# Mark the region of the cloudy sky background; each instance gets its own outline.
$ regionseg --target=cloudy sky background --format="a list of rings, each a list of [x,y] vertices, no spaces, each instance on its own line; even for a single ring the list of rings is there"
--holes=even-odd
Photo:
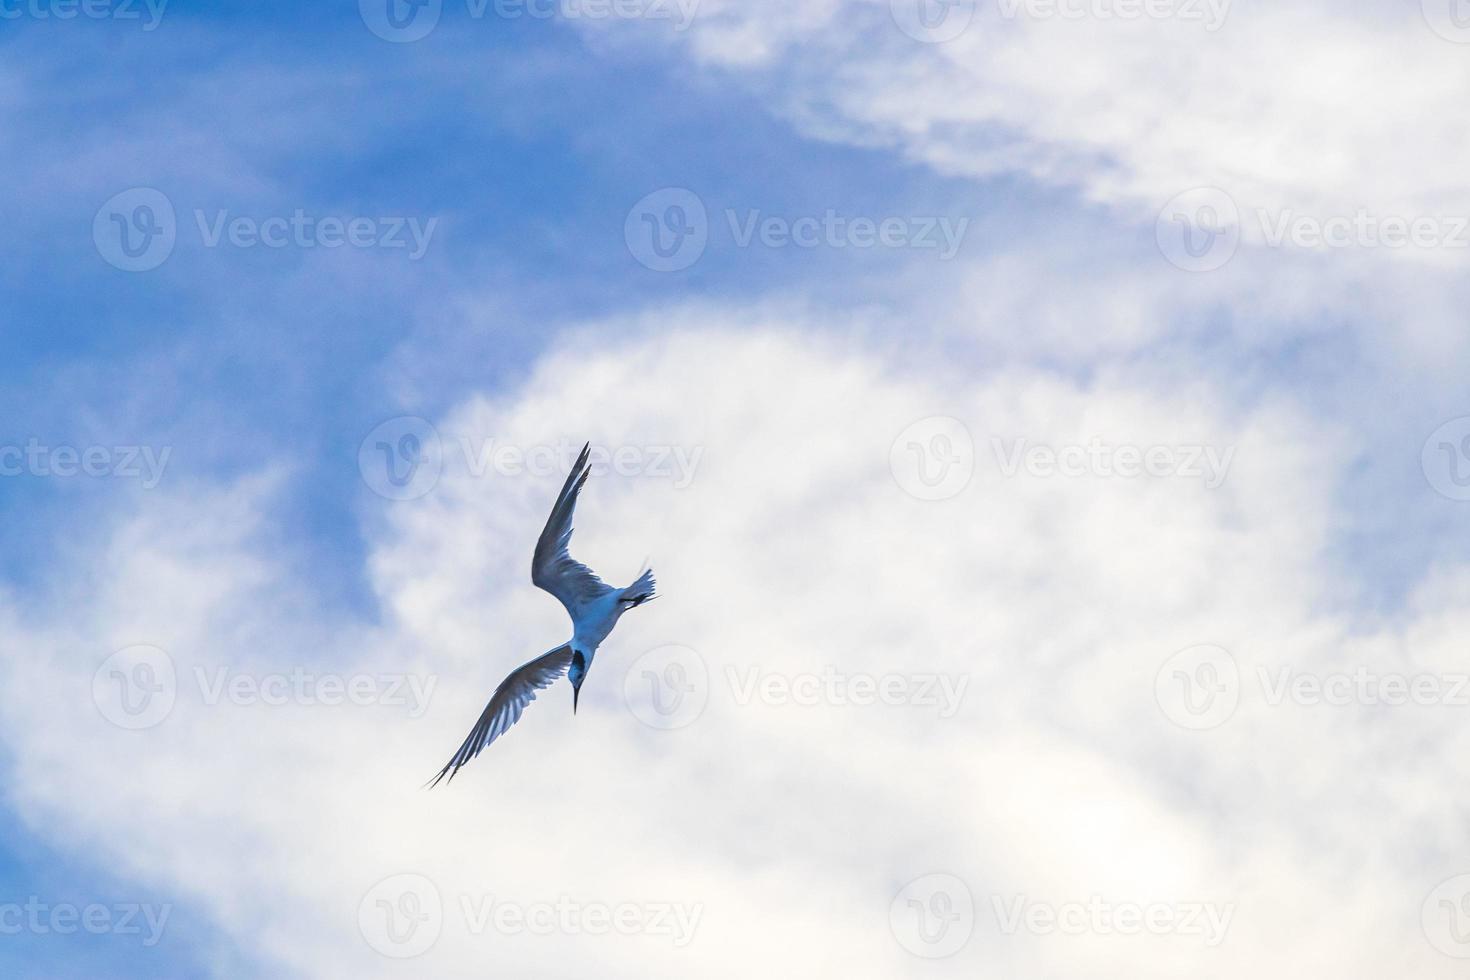
[[[756,969],[811,976],[1459,977],[1470,949],[1463,641],[1470,576],[1467,302],[1470,13],[1444,3],[1196,3],[1027,5],[701,0],[686,23],[673,3],[600,18],[564,4],[549,18],[451,0],[418,11],[376,3],[186,5],[59,18],[66,5],[43,0],[0,7],[0,144],[14,176],[0,187],[1,446],[47,450],[0,481],[1,764],[0,969],[6,976],[747,976]],[[599,655],[574,722],[563,684],[448,788],[422,792],[507,669],[565,639],[565,613],[527,580],[530,550],[571,454],[583,439],[627,461],[588,484],[573,552],[620,585],[650,561],[663,595],[624,621]],[[199,222],[293,216],[434,221],[425,248],[211,245]],[[1357,674],[1424,680],[1432,705],[1277,696],[1280,680]],[[25,906],[168,910],[163,928],[55,934],[4,913]],[[381,685],[367,704],[261,703],[247,691],[298,671]],[[1085,459],[1087,447],[1164,449],[1174,468],[1128,478],[1090,461],[1071,475],[1011,459],[1019,446]],[[174,245],[130,272],[110,215],[137,220],[142,188],[168,201]],[[1159,929],[1005,927],[1016,904],[1040,917],[1089,904],[1154,911]],[[175,680],[142,718],[120,714],[118,680],[167,664]],[[808,247],[741,229],[831,214],[847,229]],[[412,433],[431,447],[405,488],[388,481],[379,449]],[[532,931],[478,913],[560,904],[580,909],[576,925]],[[54,476],[60,447],[105,449],[107,476]],[[898,704],[866,703],[826,679],[894,684]],[[861,245],[851,221],[896,222],[894,243]],[[680,204],[692,235],[663,260],[648,222],[670,241]],[[630,916],[624,931],[583,923],[586,909]],[[1382,245],[1395,222],[1419,229],[1419,244]],[[119,474],[131,446],[166,464]],[[246,695],[210,697],[217,679],[241,679]],[[1322,245],[1310,229],[1334,221],[1347,237]],[[779,693],[818,680],[812,704]]]

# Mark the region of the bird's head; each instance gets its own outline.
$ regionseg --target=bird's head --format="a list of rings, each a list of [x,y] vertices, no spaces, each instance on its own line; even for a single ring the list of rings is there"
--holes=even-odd
[[[571,664],[568,671],[568,678],[574,689],[574,698],[573,705],[575,714],[579,697],[580,689],[587,673],[587,661],[580,651],[574,651]]]

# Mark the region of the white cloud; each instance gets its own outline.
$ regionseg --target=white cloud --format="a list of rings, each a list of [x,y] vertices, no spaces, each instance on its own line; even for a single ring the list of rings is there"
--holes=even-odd
[[[900,29],[902,2],[851,0],[802,5],[704,0],[686,32],[661,22],[579,21],[593,40],[654,38],[705,72],[756,92],[803,133],[818,138],[890,151],[939,173],[982,181],[995,198],[958,206],[975,220],[956,262],[907,262],[897,284],[868,279],[848,292],[897,309],[891,325],[921,347],[975,344],[985,359],[1019,357],[1081,368],[1117,357],[1153,356],[1158,344],[1210,355],[1200,359],[1223,376],[1252,372],[1263,359],[1309,349],[1346,362],[1358,358],[1375,377],[1450,401],[1465,350],[1462,270],[1470,253],[1470,180],[1448,163],[1468,156],[1456,95],[1470,82],[1466,48],[1437,33],[1437,0],[1399,6],[1186,2],[1147,6],[1225,16],[1217,31],[1190,16],[1123,19],[1036,16],[1046,4],[998,2],[951,3],[953,17],[975,7],[967,29],[944,43],[922,43]],[[1218,245],[1206,272],[1184,272],[1169,201],[1202,186],[1227,190],[1225,224],[1238,215],[1239,246]],[[1201,198],[1185,197],[1185,216],[1203,245]],[[1437,420],[1406,418],[1404,438]]]
[[[1456,779],[1461,709],[1270,706],[1255,681],[1257,667],[1455,671],[1465,577],[1439,576],[1397,622],[1380,624],[1322,612],[1353,587],[1323,562],[1348,440],[1285,403],[1263,402],[1243,416],[1206,383],[1162,384],[1110,370],[1084,384],[1021,368],[974,380],[939,362],[895,368],[872,352],[784,325],[706,311],[700,328],[618,331],[641,339],[612,348],[590,330],[550,352],[520,390],[467,403],[439,432],[553,446],[571,433],[604,446],[699,445],[705,453],[687,490],[650,476],[596,478],[580,507],[575,552],[614,581],[630,580],[648,554],[663,597],[625,620],[598,657],[575,719],[564,684],[545,692],[518,726],[444,789],[422,792],[507,668],[565,639],[563,612],[528,583],[529,552],[559,478],[471,477],[451,454],[437,489],[370,522],[371,571],[382,621],[320,611],[273,535],[271,481],[140,502],[108,539],[105,561],[80,561],[47,604],[0,608],[16,656],[2,662],[4,734],[17,761],[11,795],[34,828],[174,899],[204,907],[239,945],[299,976],[479,975],[746,976],[779,961],[781,972],[822,977],[1022,973],[1136,977],[1294,975],[1450,977],[1459,966],[1420,936],[1420,903],[1457,867]],[[205,704],[190,679],[196,665],[265,674],[301,667],[350,675],[408,671],[440,681],[421,721],[392,706]],[[1190,477],[1002,476],[990,437],[1061,448],[1085,444],[1235,447],[1227,479],[1215,490]],[[992,902],[1086,903],[1095,895],[1112,902],[1234,909],[1226,940],[1213,949],[1193,935],[998,935]],[[968,675],[967,696],[950,720],[921,705],[738,703],[725,671],[751,668],[788,677],[827,671]],[[471,935],[459,899],[516,903],[674,905],[700,916],[687,946],[666,935]],[[94,669],[112,651],[139,642],[168,650],[182,680],[175,711],[157,728],[127,733],[107,723],[89,697]],[[951,960],[916,959],[889,932],[889,905],[907,881],[935,871],[965,880],[981,912],[972,940]],[[1175,651],[1206,642],[1228,648],[1243,674],[1236,714],[1216,730],[1184,731],[1155,702],[1155,673]],[[889,469],[891,441],[911,423],[934,414],[962,419],[977,442],[974,480],[955,497],[931,503],[907,495]],[[358,931],[359,904],[378,881],[403,872],[430,878],[447,905],[440,937],[408,966],[377,955]],[[658,732],[624,706],[624,674],[642,652],[672,642],[698,650],[712,678],[706,710],[688,727]]]
[[[1449,163],[1467,156],[1467,135],[1453,124],[1470,71],[1463,48],[1436,33],[1414,3],[1389,10],[1328,4],[1150,2],[1145,9],[1165,9],[1167,17],[1099,17],[1089,12],[1146,7],[1107,1],[949,3],[956,25],[974,8],[967,28],[944,43],[921,43],[898,28],[923,3],[938,26],[944,5],[928,0],[847,0],[792,8],[787,3],[705,0],[688,32],[657,31],[704,65],[725,69],[764,87],[781,108],[819,135],[893,147],[944,172],[981,177],[1016,172],[1079,188],[1086,197],[1152,217],[1169,197],[1192,187],[1219,185],[1246,205],[1351,214],[1360,207],[1388,214],[1470,213],[1470,183]],[[1085,16],[1055,16],[1053,9],[1085,12]]]

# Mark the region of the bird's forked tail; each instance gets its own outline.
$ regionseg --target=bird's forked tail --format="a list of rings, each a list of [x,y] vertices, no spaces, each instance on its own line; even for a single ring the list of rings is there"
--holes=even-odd
[[[623,590],[621,598],[632,602],[635,607],[656,597],[656,585],[652,569],[646,569],[634,583]]]

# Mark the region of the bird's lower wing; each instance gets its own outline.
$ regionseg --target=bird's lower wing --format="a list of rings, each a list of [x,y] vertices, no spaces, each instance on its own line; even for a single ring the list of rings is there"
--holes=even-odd
[[[570,645],[563,645],[519,667],[504,679],[494,693],[469,735],[446,765],[428,785],[431,789],[447,777],[452,780],[459,770],[519,720],[526,705],[535,700],[536,692],[547,687],[566,672],[571,662],[572,654]]]

